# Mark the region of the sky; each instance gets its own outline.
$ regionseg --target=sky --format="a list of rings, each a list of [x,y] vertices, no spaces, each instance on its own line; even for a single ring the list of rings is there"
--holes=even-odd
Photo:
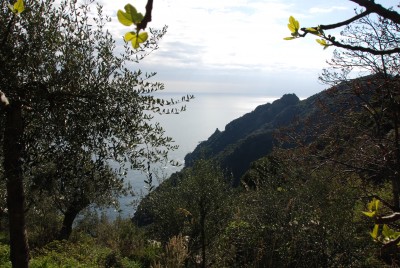
[[[290,0],[286,1],[282,0],[154,0],[153,21],[147,26],[160,29],[166,24],[169,30],[160,43],[160,48],[141,62],[136,67],[149,72],[157,72],[156,80],[165,84],[167,92],[176,92],[185,94],[212,93],[256,95],[279,97],[286,93],[296,93],[301,99],[310,96],[328,87],[318,81],[318,76],[327,65],[326,61],[332,57],[333,47],[325,50],[312,37],[286,41],[282,39],[290,34],[287,25],[289,16],[294,16],[300,23],[301,27],[333,23],[353,16],[357,5],[347,0],[332,0],[328,1],[312,0],[302,1]],[[145,13],[146,0],[129,1],[125,0],[100,0],[106,14],[113,18],[109,28],[121,45],[124,33],[133,29],[117,23],[116,11],[130,2],[140,12]],[[378,0],[385,7],[393,6],[393,0]],[[338,32],[333,33],[336,37]]]
[[[169,30],[159,44],[160,48],[138,64],[133,66],[148,72],[158,72],[154,80],[165,83],[165,93],[184,94],[194,94],[196,98],[186,112],[179,115],[179,120],[167,117],[163,119],[167,133],[181,146],[171,157],[181,163],[185,154],[193,150],[199,141],[207,139],[218,127],[222,131],[226,123],[258,106],[260,101],[269,101],[278,98],[287,93],[294,93],[301,98],[306,98],[328,87],[318,82],[318,76],[327,65],[326,61],[330,59],[334,50],[330,48],[324,50],[312,37],[289,41],[282,40],[291,34],[287,27],[289,15],[300,21],[301,28],[333,23],[352,17],[357,5],[348,0],[332,0],[326,1],[314,0],[154,0],[153,21],[147,26],[160,29],[166,24]],[[128,3],[136,7],[139,12],[145,13],[146,0],[96,0],[105,7],[104,12],[113,19],[108,28],[114,36],[119,46],[123,44],[122,36],[133,29],[118,23],[116,13]],[[135,189],[142,189],[142,179],[131,179]],[[387,8],[397,0],[375,0]],[[211,93],[218,97],[205,99],[197,96]],[[232,111],[226,111],[226,107],[233,107]],[[339,32],[331,32],[337,37]]]

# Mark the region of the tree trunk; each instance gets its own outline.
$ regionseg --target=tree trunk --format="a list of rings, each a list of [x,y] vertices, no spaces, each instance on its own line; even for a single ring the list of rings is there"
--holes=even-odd
[[[73,223],[75,219],[79,213],[81,211],[89,205],[90,203],[87,201],[79,200],[81,201],[80,203],[76,201],[71,204],[67,209],[67,210],[64,214],[64,216],[63,223],[58,236],[58,240],[64,240],[62,239],[68,240],[71,234],[72,230]]]
[[[68,209],[64,215],[63,224],[58,236],[58,240],[68,240],[71,234],[72,230],[72,226],[75,219],[79,212],[78,210],[70,209]]]
[[[202,260],[201,267],[204,268],[206,267],[206,234],[205,225],[206,213],[204,210],[203,206],[201,204],[200,213],[200,227],[201,231],[200,236],[201,246]]]
[[[7,187],[7,204],[9,216],[10,248],[10,258],[12,263],[12,267],[16,267],[21,268],[28,267],[29,261],[29,249],[25,223],[25,198],[23,185],[22,162],[21,162],[23,155],[23,133],[24,129],[22,115],[22,105],[18,102],[13,102],[6,107],[6,116],[4,134],[4,142],[3,146],[4,154],[4,169]]]
[[[399,125],[399,119],[400,115],[399,106],[397,105],[392,105],[395,107],[394,116],[394,122],[395,144],[395,157],[396,165],[395,163],[396,170],[396,174],[394,177],[392,181],[393,187],[393,200],[394,206],[397,212],[399,212],[400,210],[400,157],[400,146]]]

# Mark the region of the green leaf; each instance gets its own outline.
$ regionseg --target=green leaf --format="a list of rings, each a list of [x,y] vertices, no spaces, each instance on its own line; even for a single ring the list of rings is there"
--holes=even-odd
[[[316,39],[317,42],[324,47],[324,49],[328,48],[331,44],[328,44],[325,39]]]
[[[289,22],[288,26],[289,30],[293,33],[297,33],[300,28],[300,25],[298,21],[292,16],[289,17]]]
[[[148,38],[148,36],[147,32],[143,32],[138,35],[137,34],[136,32],[127,32],[124,37],[124,40],[127,42],[131,41],[132,45],[133,48],[137,49],[141,43],[145,42]]]
[[[298,21],[292,16],[290,16],[289,19],[289,24],[287,25],[289,29],[291,32],[291,37],[287,37],[283,39],[285,40],[292,40],[298,37],[299,37],[299,33],[300,25]]]
[[[147,32],[143,32],[138,35],[138,39],[139,43],[143,43],[144,42],[148,39],[148,35]]]
[[[367,206],[368,210],[367,212],[363,212],[363,214],[369,217],[375,217],[378,211],[380,202],[378,199],[374,198],[373,199],[371,202],[369,202]],[[325,42],[317,42],[320,43],[324,43],[326,44],[325,40],[322,40]]]
[[[373,239],[376,239],[378,236],[379,229],[379,225],[377,224],[375,224],[375,225],[372,232],[370,233]]]
[[[25,9],[23,0],[16,0],[18,1],[14,4],[14,8],[16,12],[16,13],[21,14]]]
[[[378,199],[373,200],[374,202],[374,210],[377,211],[378,211],[379,206],[380,202]]]
[[[374,212],[362,212],[363,214],[367,216],[372,218],[373,217],[376,215],[376,211],[372,211]]]
[[[394,231],[389,228],[386,224],[384,224],[382,230],[382,234],[383,236],[388,238],[392,235]]]
[[[372,201],[368,203],[368,207],[367,205],[369,211],[377,211],[379,207],[380,201],[378,199],[374,198],[373,199]]]
[[[322,39],[316,39],[316,40],[320,45],[325,46],[327,45],[326,40]]]
[[[316,28],[307,28],[306,31],[312,34],[316,35],[321,36],[321,35],[320,31]]]
[[[133,38],[136,38],[136,32],[127,32],[124,37],[124,40],[127,42],[131,41]]]
[[[143,15],[142,14],[137,12],[136,8],[131,5],[132,4],[126,4],[124,8],[126,12],[122,11],[123,10],[118,10],[117,15],[118,19],[120,23],[126,26],[129,26],[133,24],[137,25],[138,24],[142,21],[143,17]]]
[[[9,9],[14,13],[19,14],[21,14],[25,9],[23,0],[17,0],[17,2],[13,4],[15,5],[8,4]]]
[[[400,236],[400,232],[397,232],[390,228],[385,224],[384,226],[383,224],[382,234],[386,240],[391,240],[396,239]]]
[[[295,28],[292,26],[294,25],[288,24],[288,27],[291,32],[294,33],[296,32]]]

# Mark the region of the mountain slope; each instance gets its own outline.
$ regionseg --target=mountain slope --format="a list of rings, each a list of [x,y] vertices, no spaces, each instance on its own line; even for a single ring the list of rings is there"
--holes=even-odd
[[[237,184],[239,179],[249,167],[250,163],[261,157],[266,155],[272,150],[273,144],[273,131],[280,127],[288,125],[294,118],[298,112],[298,108],[296,108],[300,102],[299,98],[294,94],[286,94],[281,98],[273,102],[258,106],[255,110],[240,117],[227,124],[224,131],[216,130],[207,140],[200,143],[193,152],[185,156],[185,167],[191,167],[196,159],[203,158],[211,158],[221,163],[222,167],[232,172],[234,179],[234,184]]]
[[[288,94],[284,95],[279,99],[273,102],[258,106],[255,110],[240,117],[227,124],[224,131],[216,130],[207,140],[200,143],[193,152],[186,155],[185,160],[185,167],[191,167],[195,161],[202,158],[211,159],[220,163],[222,168],[232,173],[234,186],[238,185],[241,177],[248,169],[252,162],[270,153],[276,141],[274,135],[285,128],[295,128],[295,133],[305,136],[304,139],[307,142],[314,140],[330,123],[334,119],[335,115],[353,109],[359,101],[355,95],[351,94],[349,85],[342,84],[335,87],[325,90],[310,97],[304,100],[300,100],[295,94]]]

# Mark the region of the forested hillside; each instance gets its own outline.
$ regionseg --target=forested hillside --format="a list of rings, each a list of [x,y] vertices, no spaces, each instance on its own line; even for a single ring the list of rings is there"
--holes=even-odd
[[[336,23],[301,28],[294,16],[289,17],[287,41],[315,36],[321,49],[337,48],[318,79],[327,85],[327,89],[304,100],[288,93],[272,103],[265,104],[227,124],[223,131],[217,130],[186,157],[186,166],[154,188],[152,165],[169,163],[169,153],[177,147],[155,119],[157,115],[185,112],[184,102],[191,101],[191,94],[175,100],[157,98],[155,93],[164,89],[164,84],[154,81],[155,73],[144,73],[134,65],[156,50],[167,29],[150,29],[146,26],[152,19],[153,0],[147,0],[144,15],[129,3],[115,16],[127,30],[124,35],[124,47],[118,48],[113,36],[105,26],[110,19],[99,5],[93,7],[93,1],[15,0],[0,3],[0,266],[21,268],[34,267],[289,267],[400,267],[400,36],[400,6],[386,8],[374,1],[350,0],[359,7],[352,17]],[[111,218],[97,209],[112,208],[119,211],[119,198],[133,194],[127,179],[127,169],[139,170],[147,174],[147,194],[133,210],[133,219]],[[335,29],[341,29],[340,37],[333,36]]]
[[[279,99],[273,102],[258,106],[255,110],[240,117],[227,124],[224,131],[216,130],[207,140],[200,143],[193,152],[186,155],[185,160],[185,166],[190,168],[197,159],[210,159],[219,163],[223,169],[232,174],[233,178],[233,184],[237,186],[242,176],[248,169],[252,162],[272,152],[273,148],[279,141],[279,132],[283,129],[293,129],[295,127],[297,132],[304,130],[305,127],[312,126],[314,133],[310,132],[305,135],[304,139],[310,142],[315,139],[318,133],[322,132],[335,120],[334,113],[344,112],[348,113],[353,109],[359,109],[357,103],[361,102],[352,94],[349,86],[345,84],[341,84],[305,99],[300,101],[296,95],[292,94],[286,94]],[[293,144],[285,144],[284,146],[296,146]]]
[[[217,130],[209,139],[200,143],[191,154],[186,155],[185,160],[185,166],[192,166],[195,161],[202,158],[210,159],[214,159],[221,162],[222,166],[232,172],[237,184],[238,180],[248,168],[251,162],[271,152],[273,145],[273,131],[282,126],[287,125],[296,116],[296,110],[295,106],[299,103],[298,97],[293,94],[288,94],[270,104],[270,103],[258,106],[254,111],[234,120],[226,125],[224,131]]]
[[[371,244],[369,232],[374,224],[362,213],[365,205],[375,196],[384,201],[390,193],[390,186],[383,174],[390,175],[389,165],[382,165],[381,152],[372,147],[383,137],[388,147],[388,137],[394,134],[394,125],[385,120],[377,127],[365,106],[378,107],[384,100],[376,95],[383,85],[398,85],[398,78],[374,75],[351,80],[333,87],[302,101],[293,95],[286,95],[273,103],[259,106],[252,112],[229,123],[223,132],[216,131],[208,140],[200,144],[189,158],[193,161],[192,165],[173,175],[142,200],[133,219],[134,223],[148,230],[153,238],[167,243],[168,238],[184,233],[192,239],[189,248],[207,254],[208,261],[231,267],[240,264],[247,267],[306,267],[310,265],[317,267],[353,266],[358,267],[380,267],[392,261],[393,251],[382,251],[379,257],[374,253],[378,244]],[[240,179],[231,176],[232,172],[242,169]],[[261,135],[269,136],[269,140],[257,139]]]

